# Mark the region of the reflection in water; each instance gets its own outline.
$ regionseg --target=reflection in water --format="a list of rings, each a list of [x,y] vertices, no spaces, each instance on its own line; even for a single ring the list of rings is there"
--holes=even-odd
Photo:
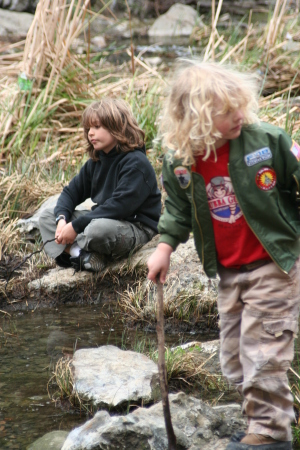
[[[26,313],[15,313],[10,320],[6,318],[2,319],[0,337],[0,355],[1,359],[0,378],[0,449],[18,448],[23,450],[29,444],[46,433],[53,430],[69,430],[87,419],[78,414],[63,411],[55,407],[48,397],[47,384],[51,376],[55,362],[64,354],[72,354],[75,348],[93,347],[109,343],[120,346],[122,335],[122,324],[114,320],[113,314],[109,321],[103,318],[103,311],[99,306],[85,307],[68,307],[64,306],[58,309],[49,311],[38,311]],[[114,332],[110,331],[114,327]]]
[[[0,450],[13,448],[23,450],[31,443],[48,432],[55,430],[63,430],[68,431],[86,421],[87,418],[71,411],[64,411],[58,408],[50,401],[47,391],[47,384],[52,375],[53,368],[57,360],[64,354],[72,354],[75,349],[94,347],[107,344],[116,345],[120,347],[125,344],[127,349],[134,349],[135,343],[145,337],[156,342],[156,333],[147,334],[133,330],[126,333],[126,339],[123,332],[124,326],[111,309],[111,305],[73,306],[63,306],[53,310],[37,310],[33,312],[16,312],[9,320],[6,316],[0,320],[0,356],[1,360],[0,375]],[[166,344],[175,345],[182,341],[201,340],[195,335],[178,336],[170,338],[166,337]]]

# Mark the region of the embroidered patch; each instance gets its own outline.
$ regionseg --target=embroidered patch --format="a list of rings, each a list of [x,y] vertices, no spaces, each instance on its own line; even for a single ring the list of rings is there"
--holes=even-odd
[[[300,147],[298,143],[296,143],[293,139],[292,144],[291,151],[299,162],[300,159]]]
[[[242,216],[242,212],[238,204],[233,188],[231,180],[229,177],[217,176],[218,177],[213,177],[207,185],[206,188],[210,211],[213,218],[221,222],[226,222],[230,224],[234,223]]]
[[[270,149],[271,148],[265,147],[247,155],[245,155],[244,159],[246,163],[247,166],[252,166],[257,164],[261,162],[272,158],[272,153]]]
[[[256,177],[256,183],[258,187],[262,190],[267,191],[272,189],[275,187],[277,178],[276,176],[276,172],[272,168],[268,167],[264,167],[257,172]]]
[[[191,174],[187,168],[182,166],[180,166],[174,169],[174,173],[178,180],[181,188],[185,189],[190,185],[191,179]]]

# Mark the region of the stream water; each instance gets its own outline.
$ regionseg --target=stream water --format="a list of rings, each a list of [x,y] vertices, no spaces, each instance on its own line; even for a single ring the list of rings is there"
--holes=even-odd
[[[16,312],[9,317],[4,315],[0,322],[0,356],[1,360],[0,373],[0,450],[11,449],[25,450],[28,445],[48,432],[55,430],[64,430],[69,431],[87,420],[86,416],[59,408],[50,400],[47,390],[47,384],[52,375],[56,361],[65,353],[72,354],[75,349],[96,347],[109,344],[130,349],[136,349],[136,343],[145,338],[156,341],[156,333],[146,333],[125,329],[121,319],[116,314],[111,303],[106,305],[78,306],[63,306],[50,310],[37,310],[30,312]],[[203,340],[203,336],[188,334],[172,337],[166,336],[166,343],[174,345],[193,340]]]

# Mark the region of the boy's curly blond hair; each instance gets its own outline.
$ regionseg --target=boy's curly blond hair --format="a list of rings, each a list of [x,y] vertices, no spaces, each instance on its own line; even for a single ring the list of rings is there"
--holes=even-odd
[[[195,163],[195,156],[203,155],[203,159],[207,159],[213,150],[215,154],[215,142],[222,137],[214,126],[213,117],[238,108],[242,109],[244,116],[243,124],[250,124],[258,121],[257,113],[258,107],[258,84],[255,75],[242,73],[236,69],[216,63],[201,62],[197,60],[180,60],[172,80],[160,126],[160,133],[165,147],[175,150],[175,158],[182,158],[184,164],[189,165]]]
[[[100,125],[100,124],[109,131],[112,136],[117,140],[117,145],[116,147],[118,151],[128,152],[144,145],[144,141],[145,133],[139,126],[132,112],[128,103],[120,99],[113,99],[107,97],[93,103],[86,108],[82,116],[82,123],[84,130],[84,135],[87,141],[87,152],[93,160],[97,160],[97,151],[95,151],[93,146],[88,139],[88,131],[91,126]]]

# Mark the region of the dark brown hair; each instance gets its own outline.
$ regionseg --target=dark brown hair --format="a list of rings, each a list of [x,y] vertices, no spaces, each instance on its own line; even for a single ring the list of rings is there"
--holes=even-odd
[[[120,99],[103,98],[99,101],[97,101],[88,106],[83,113],[82,119],[82,123],[84,130],[84,135],[87,141],[87,152],[93,160],[97,159],[96,152],[93,146],[88,139],[88,131],[91,126],[100,124],[109,131],[109,132],[117,141],[117,150],[125,152],[133,151],[136,147],[143,147],[145,134],[136,121],[128,104],[124,101]]]

